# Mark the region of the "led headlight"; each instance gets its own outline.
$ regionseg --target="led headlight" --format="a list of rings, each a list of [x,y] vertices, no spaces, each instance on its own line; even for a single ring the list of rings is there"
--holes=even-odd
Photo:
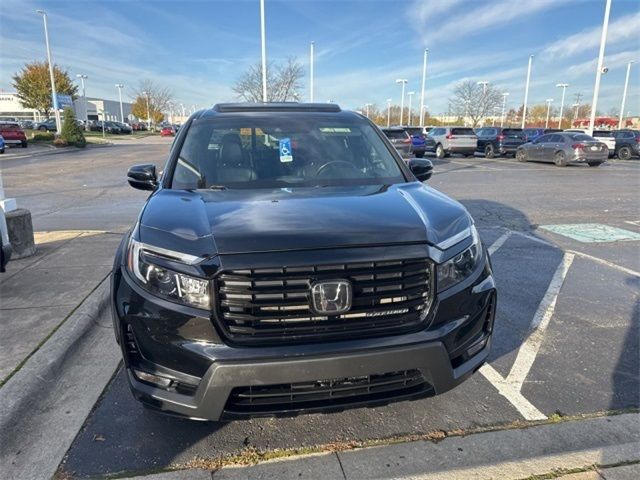
[[[153,294],[194,307],[208,309],[210,308],[210,290],[209,281],[180,273],[152,263],[153,257],[159,253],[154,251],[152,247],[148,247],[132,239],[130,242],[127,260],[128,269],[133,273],[143,288]],[[166,251],[163,250],[161,256],[167,258]]]
[[[482,257],[482,248],[476,228],[472,225],[471,229],[472,243],[468,248],[449,260],[437,266],[437,279],[438,291],[442,291],[455,285],[469,276],[476,268]]]

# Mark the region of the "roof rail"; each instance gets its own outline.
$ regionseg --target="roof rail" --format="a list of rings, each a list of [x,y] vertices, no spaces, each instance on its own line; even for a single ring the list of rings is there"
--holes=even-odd
[[[220,113],[243,112],[284,112],[288,111],[293,112],[340,112],[341,109],[339,105],[331,103],[309,103],[287,102],[272,102],[270,103],[221,103],[214,105],[213,110]]]

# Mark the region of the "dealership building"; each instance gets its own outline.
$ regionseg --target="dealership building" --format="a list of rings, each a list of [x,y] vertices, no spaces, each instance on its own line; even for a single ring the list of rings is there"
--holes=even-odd
[[[74,108],[77,119],[102,120],[103,118],[102,114],[104,111],[104,119],[112,121],[120,121],[121,117],[119,101],[90,97],[78,97],[74,102]],[[46,118],[37,111],[33,109],[23,107],[18,98],[16,93],[10,93],[2,92],[0,95],[0,120],[26,120],[41,121]],[[122,102],[122,108],[125,121],[135,120],[131,113],[132,104],[128,102]]]

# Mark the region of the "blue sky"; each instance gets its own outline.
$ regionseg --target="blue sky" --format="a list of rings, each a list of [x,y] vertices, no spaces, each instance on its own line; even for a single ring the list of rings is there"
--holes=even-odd
[[[559,82],[569,83],[566,102],[573,103],[573,94],[582,93],[583,102],[591,102],[605,0],[436,0],[396,1],[266,0],[267,24],[267,53],[269,60],[280,61],[294,55],[308,68],[309,41],[316,41],[316,101],[333,100],[350,109],[370,103],[382,106],[389,97],[399,104],[400,90],[395,78],[408,78],[408,91],[420,89],[423,48],[430,48],[429,67],[425,102],[433,114],[444,112],[455,83],[465,79],[486,80],[509,94],[509,107],[522,104],[528,56],[535,54],[529,102],[542,103],[548,97],[560,101]],[[75,74],[88,74],[87,95],[117,99],[116,83],[124,83],[126,98],[140,79],[149,78],[171,89],[177,102],[201,107],[235,99],[230,87],[249,65],[260,59],[259,0],[143,1],[105,0],[66,1],[3,0],[0,15],[0,89],[12,92],[11,77],[25,62],[45,58],[42,22],[35,9],[47,9],[53,60]],[[605,62],[610,72],[603,76],[598,107],[603,113],[620,106],[627,61],[640,61],[640,3],[636,0],[613,0]],[[635,64],[626,109],[640,115],[640,64]],[[302,96],[308,99],[307,76]]]

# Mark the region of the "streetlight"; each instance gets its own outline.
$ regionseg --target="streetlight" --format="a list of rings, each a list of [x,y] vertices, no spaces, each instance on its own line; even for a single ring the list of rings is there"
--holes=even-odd
[[[608,71],[603,65],[605,49],[611,5],[611,0],[606,0],[605,10],[600,45],[598,61],[596,75],[593,98],[592,100],[589,126],[587,134],[591,136],[594,128],[596,111],[600,85],[600,76]]]
[[[82,92],[84,108],[85,112],[85,129],[88,129],[88,104],[86,96],[85,84],[85,80],[89,77],[85,74],[76,74],[76,77],[80,79],[81,83]]]
[[[401,84],[401,100],[400,121],[400,125],[402,125],[403,119],[404,99],[405,86],[409,80],[405,79],[397,79],[396,82],[397,84]]]
[[[578,111],[580,104],[576,102],[571,106],[575,107],[573,121],[575,122],[578,116]]]
[[[373,104],[369,103],[367,103],[366,105],[365,103],[366,117],[369,118],[369,107],[373,106]]]
[[[529,58],[527,74],[524,100],[522,120],[522,127],[524,130],[526,120],[527,108],[528,96],[530,80],[532,66],[532,62],[535,55],[530,55]]]
[[[622,102],[620,110],[620,114],[619,118],[618,129],[621,129],[622,127],[623,118],[626,99],[630,74],[631,65],[635,61],[630,61],[627,65],[627,69],[623,94]]]
[[[121,122],[124,123],[123,107],[121,91],[122,91],[122,88],[124,88],[124,84],[115,84],[115,86],[118,90],[119,95],[119,99],[121,118]]]
[[[488,86],[489,82],[487,81],[478,81],[477,84],[483,86],[483,95],[486,95],[487,84]]]
[[[551,103],[555,100],[548,98],[550,99],[546,99],[547,107],[547,112],[545,124],[545,128],[548,128],[548,126],[550,115],[550,111]]]
[[[391,105],[392,99],[387,99],[388,110],[387,121],[387,127],[391,126],[390,125],[390,117]]]
[[[408,116],[408,126],[411,126],[412,106],[412,98],[415,93],[416,92],[410,91],[412,92],[408,92],[407,94],[409,98],[409,102],[408,111],[409,109]]]
[[[48,32],[47,19],[47,13],[43,10],[35,10],[38,14],[42,15],[43,19],[44,26],[45,40],[47,55],[49,67],[50,78],[52,93],[52,102],[56,124],[56,128],[58,135],[61,130],[61,123],[60,114],[58,108],[57,93],[56,93],[53,64],[51,58],[51,53],[50,49]]]
[[[151,127],[150,111],[149,100],[149,96],[148,92],[144,91],[142,93],[145,97],[146,98],[147,114],[147,122],[148,128],[150,131]]]
[[[429,50],[428,48],[424,50],[423,63],[423,68],[421,90],[421,97],[420,120],[420,126],[423,127],[424,125],[424,113],[425,107],[424,103],[425,99],[425,88],[427,69],[427,63]]]
[[[500,126],[503,127],[504,125],[505,110],[506,106],[506,101],[507,97],[509,94],[509,92],[505,92],[503,93],[502,94],[503,98],[502,111],[501,118],[501,122]]]
[[[265,20],[265,13],[264,0],[260,0],[260,10],[261,32],[261,45],[262,67],[262,99],[265,104],[267,101],[267,71],[266,48],[266,43]]]
[[[313,40],[310,44],[310,102],[314,102],[314,43]]]
[[[563,115],[564,100],[565,98],[566,88],[570,85],[566,83],[559,83],[555,86],[564,89],[562,90],[561,103],[559,117],[558,128],[561,128],[562,121]]]

